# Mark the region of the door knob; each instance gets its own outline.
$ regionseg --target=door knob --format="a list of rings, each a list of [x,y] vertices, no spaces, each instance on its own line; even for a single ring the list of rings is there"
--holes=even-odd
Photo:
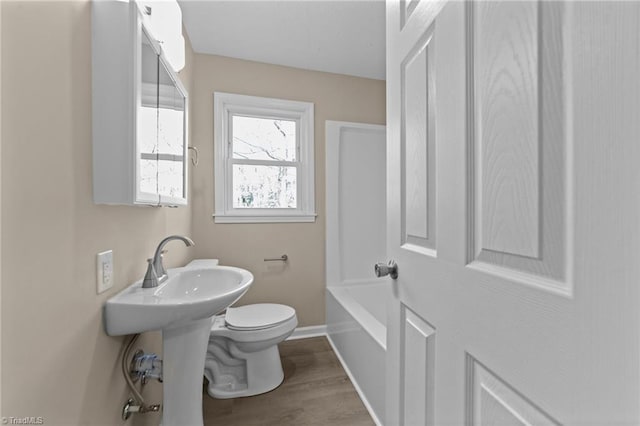
[[[391,260],[387,264],[383,263],[377,263],[374,268],[376,277],[383,277],[388,275],[394,280],[398,278],[398,267],[395,261]]]

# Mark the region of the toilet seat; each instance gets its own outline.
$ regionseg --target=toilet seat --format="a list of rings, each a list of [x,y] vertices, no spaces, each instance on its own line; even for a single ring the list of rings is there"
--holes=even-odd
[[[240,331],[259,330],[275,327],[288,321],[296,315],[295,310],[287,305],[262,303],[263,304],[255,304],[234,308],[228,308],[225,317],[225,324],[228,329]]]

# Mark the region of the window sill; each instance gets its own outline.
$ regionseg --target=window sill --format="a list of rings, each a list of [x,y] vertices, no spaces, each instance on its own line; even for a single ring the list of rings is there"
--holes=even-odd
[[[213,215],[215,223],[310,223],[315,222],[317,214],[306,214],[284,215],[242,215],[220,214],[215,214]]]

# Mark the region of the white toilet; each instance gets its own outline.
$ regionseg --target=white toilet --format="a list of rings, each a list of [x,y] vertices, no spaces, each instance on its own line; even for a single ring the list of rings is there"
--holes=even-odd
[[[254,304],[235,308],[228,308],[225,314],[214,317],[210,335],[204,373],[209,382],[207,391],[210,396],[222,399],[256,395],[270,391],[282,383],[284,375],[277,345],[291,335],[297,325],[296,311],[289,306],[277,304]]]

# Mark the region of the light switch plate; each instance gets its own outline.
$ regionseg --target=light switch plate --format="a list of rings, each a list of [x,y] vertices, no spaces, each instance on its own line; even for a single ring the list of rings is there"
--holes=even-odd
[[[97,294],[102,293],[112,287],[114,279],[113,278],[114,274],[113,265],[113,250],[109,250],[97,254],[96,270],[97,286]]]

